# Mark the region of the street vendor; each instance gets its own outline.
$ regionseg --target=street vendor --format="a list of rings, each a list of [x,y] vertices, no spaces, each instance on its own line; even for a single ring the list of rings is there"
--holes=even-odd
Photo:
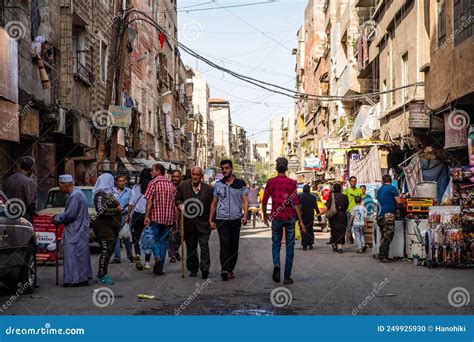
[[[86,198],[83,192],[79,189],[74,187],[72,175],[61,175],[59,178],[59,186],[62,192],[68,194],[64,212],[53,217],[53,221],[55,225],[64,224],[64,228],[62,240],[64,248],[63,287],[72,287],[85,286],[89,284],[89,279],[92,279],[92,273],[89,244],[89,223],[88,208]]]

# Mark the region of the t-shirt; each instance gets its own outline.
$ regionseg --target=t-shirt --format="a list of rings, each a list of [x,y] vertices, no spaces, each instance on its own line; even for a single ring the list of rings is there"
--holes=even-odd
[[[397,206],[395,198],[399,196],[398,190],[392,185],[387,184],[383,184],[381,188],[377,192],[377,199],[379,203],[380,209],[379,216],[386,213],[390,213],[395,214],[396,212]]]
[[[352,209],[351,214],[354,219],[352,225],[355,226],[363,226],[365,225],[365,221],[364,220],[367,215],[367,211],[365,207],[362,205],[355,205]]]
[[[266,185],[263,201],[262,200],[263,206],[267,204],[270,197],[271,197],[272,201],[271,220],[275,219],[284,221],[293,219],[295,216],[295,211],[294,207],[300,204],[297,190],[296,181],[283,175],[279,175],[269,179]]]
[[[356,205],[355,201],[355,197],[359,196],[360,197],[362,198],[363,194],[361,189],[360,188],[356,188],[354,189],[351,187],[349,187],[345,189],[343,193],[344,194],[348,197],[349,203],[349,205],[347,211],[350,212],[351,212],[353,207]]]
[[[375,207],[373,198],[372,197],[370,194],[366,194],[363,198],[363,204],[365,207],[367,211],[367,215],[369,218],[372,214],[374,207]]]

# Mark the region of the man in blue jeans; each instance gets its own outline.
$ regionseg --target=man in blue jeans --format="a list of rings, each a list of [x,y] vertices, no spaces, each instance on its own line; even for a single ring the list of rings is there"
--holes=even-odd
[[[278,175],[268,180],[266,186],[262,203],[262,209],[265,224],[268,226],[267,204],[270,196],[272,199],[272,208],[270,218],[272,225],[272,253],[274,266],[273,279],[276,283],[280,282],[280,272],[281,268],[280,255],[281,244],[283,235],[283,228],[285,228],[286,242],[286,258],[284,276],[284,284],[287,285],[294,282],[291,276],[294,255],[295,233],[295,212],[298,218],[300,227],[304,232],[306,231],[299,206],[300,202],[297,193],[296,181],[287,177],[286,172],[288,169],[288,159],[279,157],[276,161],[276,168]]]
[[[152,175],[156,176],[148,185],[145,195],[147,200],[144,224],[146,226],[150,225],[153,230],[155,238],[155,244],[153,249],[153,253],[155,258],[155,263],[153,269],[153,273],[160,276],[165,274],[163,271],[168,246],[170,230],[175,222],[175,204],[176,188],[173,183],[165,178],[165,168],[160,164],[155,164],[152,168]]]

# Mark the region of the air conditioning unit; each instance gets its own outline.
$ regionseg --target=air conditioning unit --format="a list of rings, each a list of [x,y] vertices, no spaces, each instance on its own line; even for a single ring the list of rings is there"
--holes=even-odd
[[[66,110],[60,107],[59,112],[55,113],[54,114],[54,120],[55,120],[53,124],[54,126],[54,130],[53,128],[52,132],[57,133],[66,134]]]

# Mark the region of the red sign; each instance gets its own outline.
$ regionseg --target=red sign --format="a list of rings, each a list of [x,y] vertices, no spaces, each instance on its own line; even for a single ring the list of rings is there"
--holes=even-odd
[[[62,240],[62,236],[64,225],[62,224],[58,226],[58,239],[56,236],[56,228],[52,220],[53,216],[51,215],[34,215],[33,218],[33,224],[35,232],[37,243],[37,250],[36,259],[39,261],[55,261],[56,245],[59,242],[58,249],[60,251],[60,241]]]

